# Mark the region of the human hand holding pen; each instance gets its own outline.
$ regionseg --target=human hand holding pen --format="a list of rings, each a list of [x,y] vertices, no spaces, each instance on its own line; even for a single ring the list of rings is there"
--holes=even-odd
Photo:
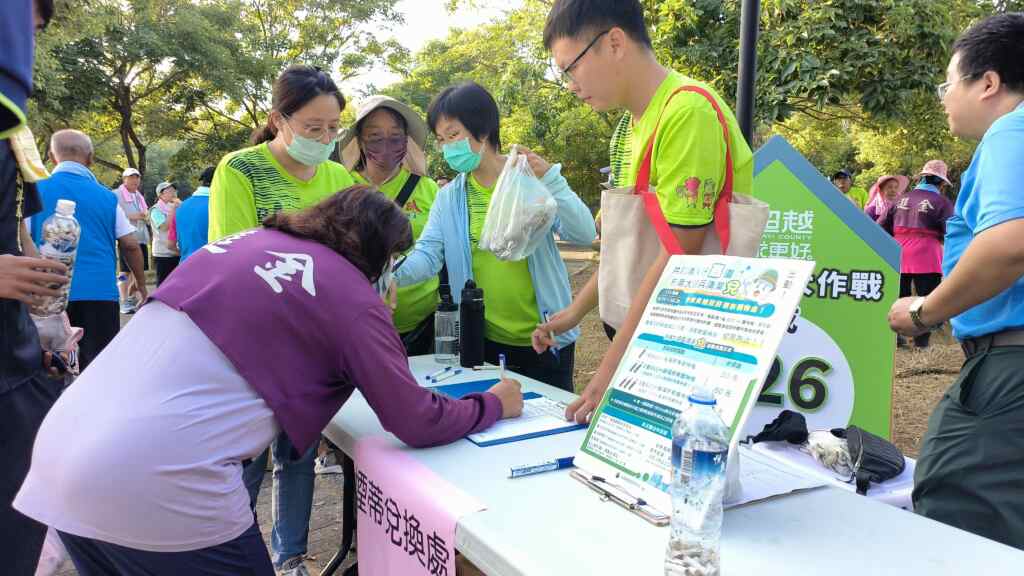
[[[540,354],[556,345],[554,337],[570,330],[579,324],[580,320],[575,314],[571,306],[552,315],[543,323],[538,325],[531,336],[532,346],[535,352]]]
[[[501,381],[491,387],[488,391],[498,397],[502,405],[502,419],[513,418],[521,416],[523,408],[523,400],[521,388],[521,384],[516,380],[503,378]]]

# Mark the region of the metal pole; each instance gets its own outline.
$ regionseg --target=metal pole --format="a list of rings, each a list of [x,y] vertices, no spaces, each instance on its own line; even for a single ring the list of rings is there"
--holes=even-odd
[[[757,73],[757,44],[759,24],[760,0],[743,0],[742,5],[739,57],[739,74],[737,92],[737,119],[744,137],[749,145],[753,146],[755,81]]]

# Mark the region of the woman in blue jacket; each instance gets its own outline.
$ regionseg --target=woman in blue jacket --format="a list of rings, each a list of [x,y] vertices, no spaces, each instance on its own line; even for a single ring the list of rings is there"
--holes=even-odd
[[[557,337],[557,352],[536,353],[531,347],[531,334],[546,312],[560,310],[571,302],[571,294],[567,271],[555,244],[554,235],[575,244],[590,244],[597,237],[594,221],[588,208],[570,188],[558,164],[552,165],[537,155],[523,149],[535,174],[553,195],[558,207],[557,216],[545,241],[524,261],[504,261],[478,247],[479,241],[495,184],[507,158],[500,154],[499,112],[494,98],[480,85],[470,82],[446,88],[432,102],[428,111],[428,124],[442,148],[446,163],[459,175],[439,192],[426,226],[413,250],[395,272],[399,286],[422,281],[437,274],[446,263],[454,299],[458,303],[464,283],[471,279],[483,290],[485,302],[485,360],[497,364],[499,354],[504,354],[508,365],[523,375],[571,391],[574,359],[574,344],[579,332],[576,328]]]

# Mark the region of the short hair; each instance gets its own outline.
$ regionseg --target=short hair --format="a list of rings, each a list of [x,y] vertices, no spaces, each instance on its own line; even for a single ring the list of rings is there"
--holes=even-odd
[[[54,15],[55,11],[55,7],[54,0],[35,0],[35,5],[38,16],[43,20],[43,26],[44,28],[48,26]]]
[[[63,129],[54,133],[51,138],[51,147],[56,156],[62,159],[78,159],[83,160],[91,158],[94,152],[92,141],[84,132],[72,129]]]
[[[303,210],[290,212],[281,211],[263,220],[265,228],[276,229],[297,237],[313,240],[337,252],[363,273],[370,282],[377,282],[391,256],[408,250],[413,244],[412,228],[409,220],[400,207],[372,186],[355,185],[338,192],[316,204]]]
[[[286,116],[290,116],[305,106],[314,99],[321,95],[327,94],[335,97],[342,111],[346,108],[346,102],[336,84],[330,76],[318,68],[304,65],[291,65],[278,76],[273,85],[272,102],[272,109]],[[260,144],[274,139],[276,135],[276,129],[268,118],[267,124],[253,133],[251,140],[253,144]]]
[[[432,133],[437,134],[436,127],[442,117],[458,120],[476,140],[489,142],[496,152],[501,150],[500,130],[500,118],[497,104],[493,97],[485,88],[474,82],[465,82],[445,89],[431,102],[427,115],[428,125]]]
[[[209,187],[212,183],[216,167],[214,166],[208,166],[202,172],[199,179],[200,185]]]
[[[1015,92],[1024,91],[1024,13],[1017,12],[994,15],[978,22],[960,36],[953,45],[953,54],[960,54],[959,71],[964,76],[976,78],[989,71],[996,72],[1008,89]]]
[[[622,29],[632,40],[652,49],[652,42],[644,21],[642,5],[638,0],[556,0],[547,17],[543,34],[544,47],[550,50],[555,41],[564,38],[578,38],[585,33],[595,34],[617,27]]]

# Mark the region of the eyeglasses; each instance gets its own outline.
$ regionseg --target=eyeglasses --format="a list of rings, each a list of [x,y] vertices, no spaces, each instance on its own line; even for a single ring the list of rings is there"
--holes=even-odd
[[[978,77],[980,74],[974,73],[976,74],[969,74],[961,76],[957,80],[944,82],[936,86],[936,93],[940,101],[944,100],[952,86],[966,79],[970,79]]]
[[[302,131],[297,131],[304,137],[318,141],[322,141],[325,135],[328,136],[331,141],[337,140],[342,129],[338,126],[333,127],[315,126],[308,126],[303,126]],[[286,121],[291,122],[292,118],[286,115],[282,114]]]
[[[567,85],[575,80],[571,75],[572,71],[597,42],[601,38],[605,35],[610,32],[610,28],[596,35],[593,39],[569,65],[563,69],[560,69],[562,83]]]

